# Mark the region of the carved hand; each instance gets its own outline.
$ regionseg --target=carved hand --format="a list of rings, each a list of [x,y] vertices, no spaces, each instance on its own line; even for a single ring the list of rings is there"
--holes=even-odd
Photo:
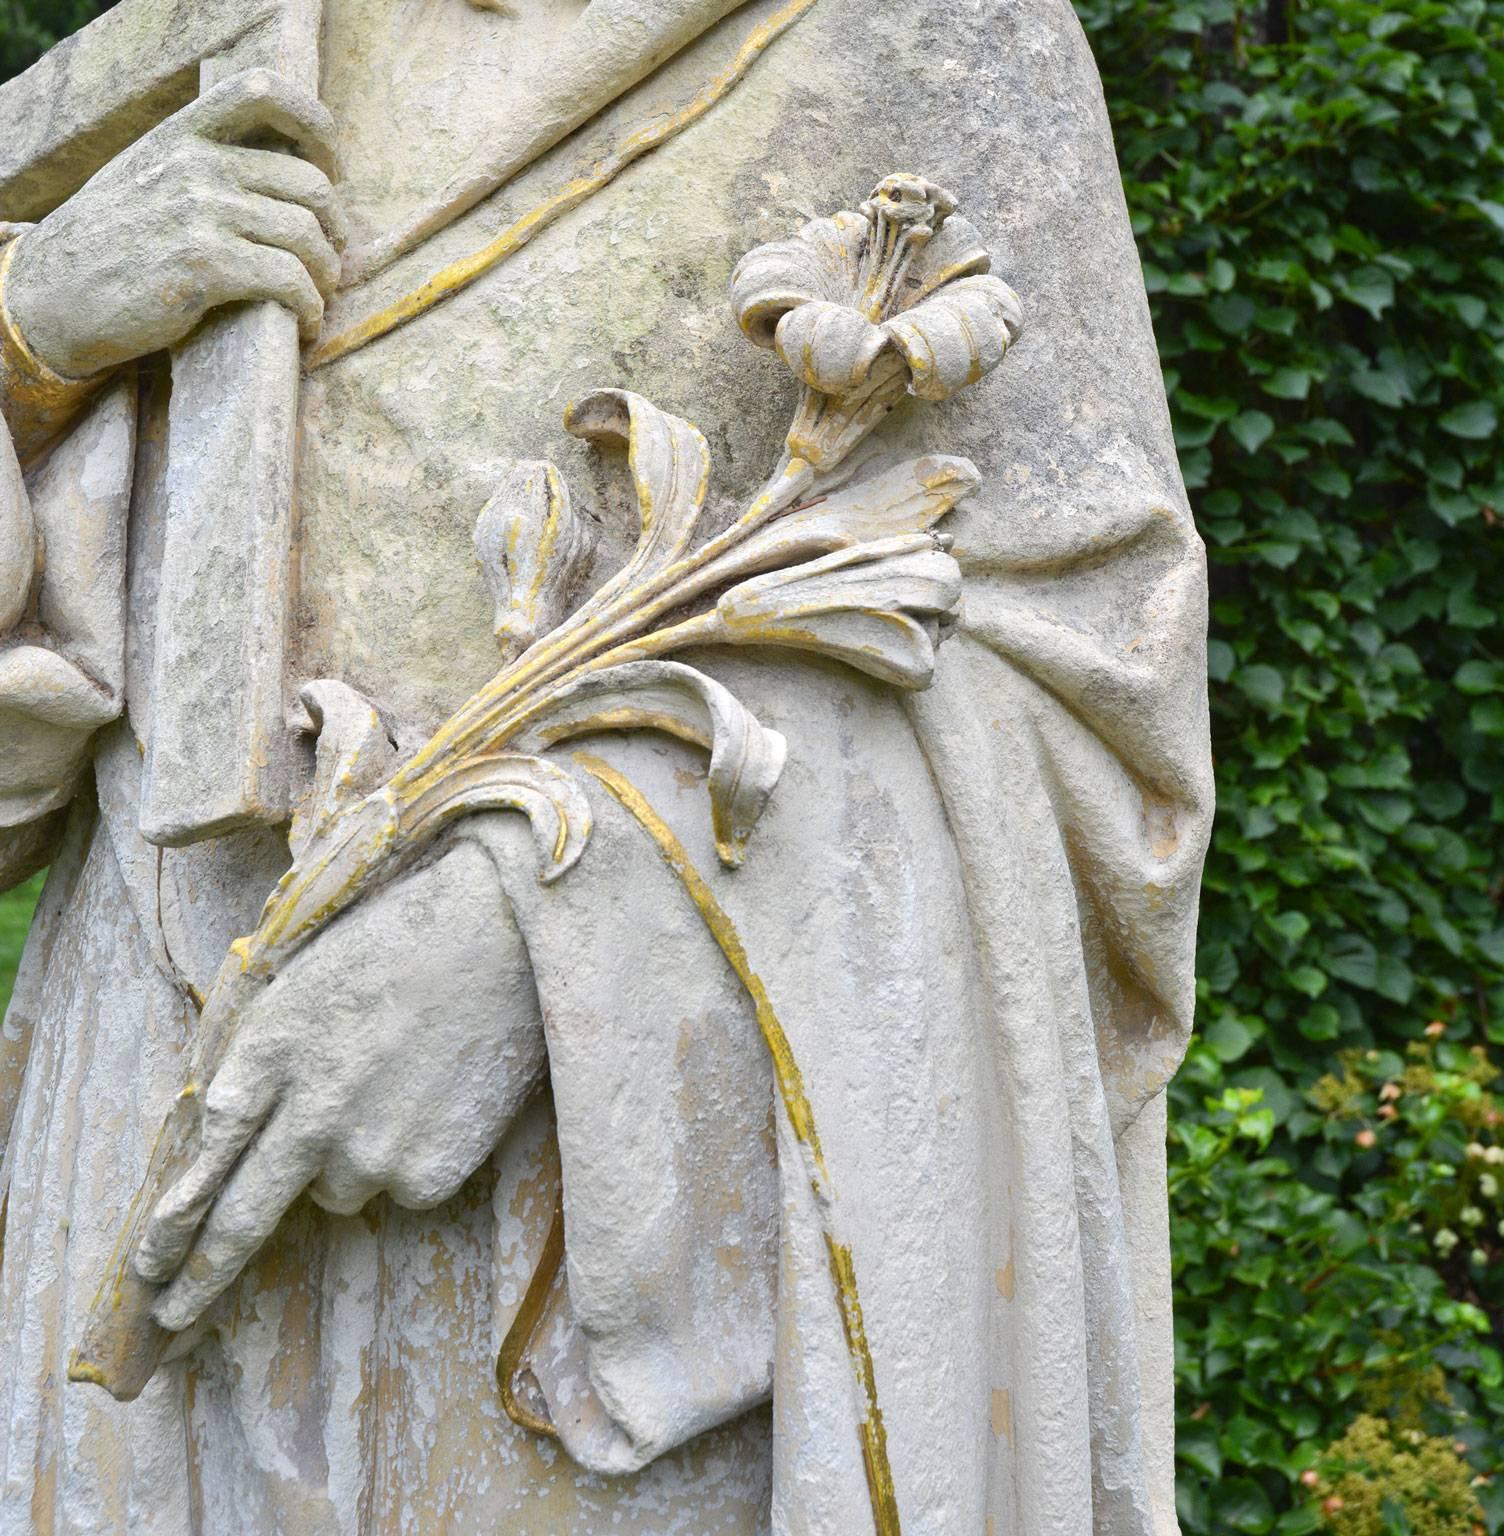
[[[155,1209],[138,1258],[138,1270],[156,1282],[175,1277],[154,1308],[158,1321],[174,1331],[188,1327],[233,1279],[305,1188],[324,1208],[347,1215],[383,1191],[405,1206],[425,1209],[451,1196],[491,1151],[545,1069],[543,1035],[527,954],[487,853],[466,841],[429,866],[392,884],[330,927],[260,994],[206,1092],[200,1155]]]
[[[317,101],[267,70],[249,70],[224,81],[119,154],[76,194],[19,239],[7,283],[6,301],[13,320],[36,356],[64,377],[81,378],[177,342],[211,309],[243,299],[275,300],[295,311],[306,333],[315,332],[338,273],[346,226],[333,189],[333,120]],[[305,158],[249,144],[288,140]]]

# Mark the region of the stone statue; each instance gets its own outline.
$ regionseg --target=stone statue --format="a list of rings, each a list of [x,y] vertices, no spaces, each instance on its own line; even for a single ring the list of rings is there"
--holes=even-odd
[[[1196,900],[1211,803],[1204,683],[1205,590],[1097,79],[1067,0],[125,0],[0,93],[0,885],[51,866],[0,1047],[0,1532],[499,1532],[528,1536],[1167,1536],[1175,1531],[1163,1099],[1190,1030]]]

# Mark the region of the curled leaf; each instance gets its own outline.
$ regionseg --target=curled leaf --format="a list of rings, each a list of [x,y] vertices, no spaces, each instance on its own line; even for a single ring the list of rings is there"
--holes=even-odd
[[[340,810],[379,787],[395,764],[395,748],[375,708],[357,691],[338,680],[322,679],[305,684],[298,696],[317,735],[314,779],[294,812],[288,842],[295,859]]]
[[[884,323],[882,330],[896,345],[910,367],[909,392],[923,399],[942,400],[977,382],[996,367],[1023,330],[1022,304],[1011,288],[997,277],[978,275],[948,283],[935,294]]]
[[[569,871],[582,855],[593,828],[588,798],[572,775],[546,759],[510,752],[471,757],[441,775],[404,809],[403,830],[413,839],[426,839],[460,816],[488,810],[513,809],[528,815],[540,857],[540,879],[548,885]]]
[[[744,860],[746,844],[782,773],[787,747],[780,733],[766,728],[723,686],[693,668],[670,661],[630,662],[584,676],[555,697],[519,740],[519,745],[534,750],[592,731],[645,728],[660,730],[710,750],[708,783],[717,851],[723,863],[734,868]]]
[[[559,624],[566,615],[568,589],[591,545],[586,523],[573,511],[567,488],[556,467],[546,461],[519,461],[511,466],[477,520],[474,543],[495,603],[494,631],[509,660]]]
[[[923,532],[933,527],[980,484],[980,474],[969,459],[935,454],[888,468],[846,485],[767,524],[706,568],[696,590],[702,591],[745,576],[866,543]]]
[[[716,607],[721,629],[716,637],[732,644],[782,646],[826,655],[882,680],[911,689],[924,689],[931,681],[943,621],[955,614],[962,587],[959,566],[926,534],[917,534],[860,544],[810,562],[758,576],[723,593]]]
[[[564,417],[567,430],[590,441],[626,447],[641,519],[639,543],[622,579],[629,580],[657,571],[682,555],[693,537],[708,491],[710,456],[705,438],[692,424],[660,410],[642,397],[624,390],[595,390],[570,406]]]

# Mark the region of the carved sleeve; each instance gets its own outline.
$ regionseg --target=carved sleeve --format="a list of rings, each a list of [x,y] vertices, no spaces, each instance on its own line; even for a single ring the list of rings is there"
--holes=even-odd
[[[0,223],[0,409],[20,463],[29,466],[78,414],[108,375],[102,374],[81,381],[59,376],[33,353],[15,323],[6,304],[6,280],[18,238],[28,226]]]
[[[134,449],[134,387],[124,377],[105,393],[74,431],[24,477],[7,418],[0,425],[0,744],[0,890],[16,884],[48,861],[61,830],[62,814],[87,766],[94,732],[120,714],[123,686],[125,529]]]

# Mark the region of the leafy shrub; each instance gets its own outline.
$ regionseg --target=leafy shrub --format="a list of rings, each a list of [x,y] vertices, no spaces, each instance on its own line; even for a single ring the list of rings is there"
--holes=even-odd
[[[1498,1349],[1504,1330],[1488,1164],[1466,1150],[1498,1144],[1472,1118],[1490,1091],[1472,1047],[1504,1043],[1504,861],[1497,826],[1504,809],[1504,467],[1498,429],[1504,386],[1504,0],[1257,0],[1075,0],[1102,67],[1187,480],[1211,561],[1213,718],[1220,812],[1203,901],[1199,1039],[1173,1093],[1182,1520],[1187,1535],[1314,1530],[1319,1514],[1300,1479],[1364,1409],[1467,1443],[1474,1472],[1490,1473],[1504,1435]],[[1426,1055],[1407,1055],[1434,1021],[1447,1036]],[[1483,1488],[1486,1529],[1504,1532],[1504,1511]]]
[[[1319,1488],[1322,1528],[1338,1536],[1471,1536],[1481,1528],[1482,1513],[1473,1492],[1471,1469],[1448,1441],[1414,1430],[1397,1430],[1377,1418],[1363,1414],[1329,1451]]]
[[[1305,1532],[1317,1529],[1307,1490],[1328,1442],[1361,1409],[1405,1430],[1444,1429],[1454,1440],[1468,1434],[1481,1472],[1497,1449],[1479,1427],[1504,1415],[1504,1361],[1490,1342],[1490,1317],[1479,1303],[1456,1295],[1437,1266],[1433,1231],[1417,1214],[1438,1212],[1457,1195],[1457,1168],[1441,1160],[1454,1143],[1450,1100],[1417,1085],[1405,1110],[1425,1132],[1398,1132],[1398,1120],[1384,1124],[1384,1144],[1362,1118],[1394,1063],[1361,1061],[1374,1080],[1351,1089],[1330,1077],[1312,1089],[1313,1100],[1341,1096],[1328,1112],[1302,1111],[1310,1140],[1340,1142],[1373,1136],[1375,1143],[1354,1166],[1355,1187],[1332,1193],[1299,1178],[1294,1159],[1270,1154],[1277,1127],[1259,1089],[1226,1088],[1172,1127],[1178,1372],[1182,1414],[1179,1436],[1181,1517],[1186,1531]]]
[[[115,0],[0,0],[0,82],[24,70],[57,41],[83,25],[112,4]]]

